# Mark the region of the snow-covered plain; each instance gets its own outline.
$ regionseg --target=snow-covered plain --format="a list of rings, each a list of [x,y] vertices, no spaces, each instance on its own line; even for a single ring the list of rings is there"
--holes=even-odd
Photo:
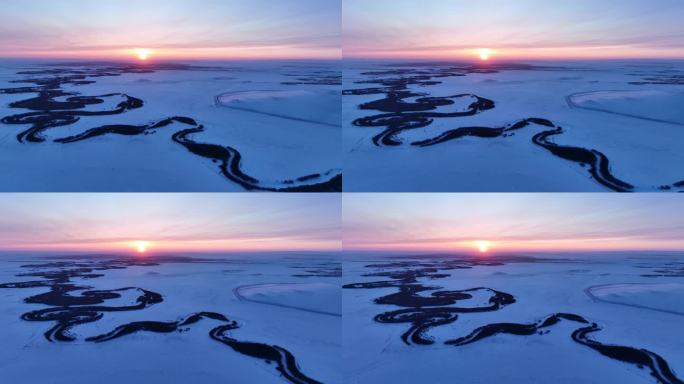
[[[504,256],[462,257],[446,255],[403,256],[399,254],[344,253],[343,324],[343,356],[345,376],[349,383],[454,383],[669,383],[681,381],[658,381],[648,366],[640,366],[605,356],[595,350],[572,339],[573,332],[588,325],[566,319],[527,335],[499,333],[462,345],[449,345],[444,342],[462,337],[487,324],[504,323],[533,324],[557,313],[574,314],[601,328],[587,336],[603,344],[647,349],[662,357],[679,380],[684,377],[684,339],[680,337],[682,320],[681,291],[684,280],[684,254],[654,253],[532,255],[533,259]],[[396,323],[374,321],[374,317],[386,312],[407,309],[418,313],[435,308],[485,308],[492,305],[493,290],[512,295],[516,301],[478,312],[456,311],[458,318],[450,323],[428,327],[423,336],[434,341],[431,345],[404,342],[401,337],[411,326],[421,324],[417,317]],[[481,288],[451,305],[425,305],[421,308],[375,303],[375,299],[384,298],[385,302],[397,300],[398,287],[361,288],[357,283],[396,281],[388,273],[410,271],[419,272],[429,272],[414,282],[431,288],[415,295],[429,299],[436,292]],[[445,269],[457,265],[471,267],[466,269]],[[443,319],[435,314],[434,321]]]
[[[244,191],[245,187],[221,175],[219,163],[207,157],[198,156],[172,140],[173,134],[190,126],[179,122],[133,135],[106,134],[71,143],[60,143],[53,140],[80,134],[93,128],[108,125],[147,125],[175,116],[191,118],[205,129],[190,136],[196,142],[232,147],[241,154],[240,170],[266,188],[305,186],[323,182],[341,174],[340,72],[338,63],[323,61],[284,62],[187,62],[188,68],[163,67],[164,63],[134,64],[134,69],[153,69],[150,73],[123,72],[116,76],[87,77],[90,84],[65,82],[56,89],[81,96],[100,96],[119,93],[142,100],[143,106],[110,115],[81,116],[72,124],[53,127],[42,132],[43,142],[20,142],[16,136],[30,128],[30,124],[0,124],[0,168],[4,170],[1,191]],[[101,68],[129,65],[122,63],[70,63],[1,61],[0,66],[0,89],[37,86],[32,83],[18,83],[12,81],[70,76],[75,73],[48,73],[18,74],[18,72],[55,70],[92,71]],[[9,104],[37,97],[38,92],[16,93],[0,91],[0,118],[36,111],[42,108],[13,108]],[[100,102],[70,111],[110,111],[122,101],[121,95],[100,97]],[[231,101],[223,104],[220,95],[233,95]],[[54,101],[65,101],[68,96],[57,96]],[[244,108],[229,108],[234,104],[242,104]]]
[[[630,191],[683,191],[684,134],[684,62],[678,61],[534,62],[526,64],[491,63],[487,64],[346,61],[344,66],[343,129],[345,191],[472,191],[476,192],[507,191],[610,191],[592,177],[589,165],[557,156],[533,142],[532,137],[550,127],[535,124],[489,137],[471,134],[430,146],[423,147],[410,144],[439,136],[448,131],[463,127],[505,127],[527,118],[545,119],[562,128],[562,133],[549,138],[556,145],[601,152],[609,160],[608,171],[614,177],[630,185]],[[401,131],[396,135],[397,145],[375,145],[373,139],[390,126],[384,124],[400,115],[461,112],[471,111],[474,95],[494,102],[493,108],[482,108],[467,116],[425,116],[432,121]],[[382,125],[359,124],[358,119],[385,116]],[[395,94],[397,103],[377,103],[397,91],[409,91],[408,96]],[[424,108],[437,98],[447,98],[438,101],[434,108]],[[463,94],[469,95],[456,98],[447,97]]]
[[[111,260],[125,260],[123,269],[94,270],[102,277],[72,277],[70,282],[99,291],[134,287],[161,294],[164,301],[136,310],[117,311],[103,310],[99,320],[74,326],[67,333],[75,337],[74,341],[48,341],[43,334],[55,325],[56,321],[25,321],[21,314],[55,307],[39,303],[25,303],[25,299],[50,291],[47,287],[19,288],[0,287],[0,338],[3,346],[0,356],[1,382],[6,383],[166,383],[311,383],[316,382],[339,383],[343,382],[339,366],[341,351],[341,299],[339,254],[285,253],[280,254],[212,255],[195,255],[192,260],[160,259],[154,256],[131,259],[89,256],[77,259],[58,257],[40,257],[3,255],[0,264],[0,284],[47,279],[22,274],[96,267],[109,264]],[[296,366],[310,381],[291,381],[280,374],[275,363],[239,352],[209,337],[212,330],[226,322],[206,317],[195,323],[182,326],[173,332],[161,333],[142,330],[103,342],[86,341],[87,337],[105,334],[124,324],[140,321],[176,322],[198,312],[218,312],[239,325],[226,334],[240,341],[274,345],[289,351],[296,360]],[[126,290],[117,298],[110,298],[99,304],[110,308],[136,304],[141,290]],[[244,300],[234,293],[242,287],[256,290],[259,285],[261,298],[282,306]],[[75,262],[81,264],[46,267],[21,267],[54,262]],[[129,265],[130,262],[158,262],[160,265]],[[82,297],[82,291],[69,292],[70,296]],[[316,311],[334,311],[337,315],[316,313]],[[286,304],[296,303],[303,310]],[[286,288],[274,290],[279,285]]]

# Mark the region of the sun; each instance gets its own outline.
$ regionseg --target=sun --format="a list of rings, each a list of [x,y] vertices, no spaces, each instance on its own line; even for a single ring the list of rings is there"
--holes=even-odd
[[[147,61],[151,53],[150,49],[143,48],[139,48],[135,50],[137,57],[142,61]]]
[[[478,241],[477,244],[478,248],[480,253],[487,253],[489,250],[490,246],[490,242],[486,241]]]
[[[138,253],[142,253],[141,254],[146,252],[148,247],[148,243],[144,241],[136,241],[134,245]]]
[[[479,56],[482,61],[488,61],[492,53],[491,49],[486,48],[482,48],[478,50]]]

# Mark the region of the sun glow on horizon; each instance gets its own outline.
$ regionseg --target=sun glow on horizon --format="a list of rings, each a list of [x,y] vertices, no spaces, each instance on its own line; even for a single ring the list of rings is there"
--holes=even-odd
[[[139,48],[135,49],[136,54],[139,60],[144,61],[148,60],[149,57],[151,53],[151,50],[146,48]]]
[[[141,254],[146,252],[149,245],[149,243],[144,241],[136,241],[134,245],[138,253],[142,253]]]
[[[486,253],[489,251],[491,243],[487,241],[478,241],[477,244],[478,249],[480,253]]]
[[[488,61],[492,53],[492,50],[487,48],[482,48],[478,50],[478,52],[479,56],[482,61]]]

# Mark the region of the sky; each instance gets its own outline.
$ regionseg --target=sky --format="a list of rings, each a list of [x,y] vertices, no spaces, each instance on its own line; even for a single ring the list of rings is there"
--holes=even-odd
[[[453,251],[479,253],[480,243],[485,243],[490,254],[514,251],[527,251],[534,252],[555,251],[572,252],[579,251],[684,250],[684,198],[676,194],[515,194],[346,194],[343,198],[343,250],[434,251]]]
[[[609,59],[632,58],[684,58],[684,0],[583,0],[561,1],[537,0],[492,0],[482,1],[460,0],[431,0],[427,1],[405,0],[344,0],[343,15],[343,54],[345,58],[426,58],[449,59],[478,58],[480,49],[491,49],[491,59]]]
[[[0,57],[98,58],[117,59],[135,56],[137,49],[150,49],[150,58],[179,59],[340,59],[341,7],[340,0],[123,0],[22,0],[0,2]]]
[[[144,242],[147,254],[186,252],[340,250],[340,198],[335,194],[220,194],[0,194],[0,251],[11,251],[137,253],[139,243]]]

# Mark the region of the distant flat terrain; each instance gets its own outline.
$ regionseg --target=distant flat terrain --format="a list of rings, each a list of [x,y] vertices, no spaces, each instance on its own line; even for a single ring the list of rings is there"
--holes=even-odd
[[[89,255],[56,257],[4,256],[0,266],[0,337],[3,341],[0,362],[3,380],[14,382],[44,382],[56,378],[73,384],[136,382],[173,384],[193,382],[326,383],[343,383],[339,366],[341,318],[323,312],[341,313],[340,294],[341,265],[336,254],[290,253],[193,257],[125,257]]]
[[[326,192],[341,190],[340,95],[341,75],[338,63],[325,61],[285,62],[240,62],[172,63],[30,62],[2,61],[0,67],[0,166],[6,173],[0,189],[6,191],[247,191]]]
[[[673,253],[578,254],[521,256],[400,255],[365,252],[344,254],[343,317],[345,354],[344,362],[350,382],[361,383],[391,382],[399,384],[420,382],[515,383],[544,382],[569,383],[681,383],[684,372],[684,347],[677,335],[682,319],[680,299],[684,273],[684,255]]]
[[[350,60],[345,62],[343,96],[345,191],[356,191],[553,192],[635,191],[655,192],[684,190],[684,174],[678,165],[684,163],[684,116],[680,107],[684,96],[684,61],[638,61],[497,63],[420,62],[375,62]]]

